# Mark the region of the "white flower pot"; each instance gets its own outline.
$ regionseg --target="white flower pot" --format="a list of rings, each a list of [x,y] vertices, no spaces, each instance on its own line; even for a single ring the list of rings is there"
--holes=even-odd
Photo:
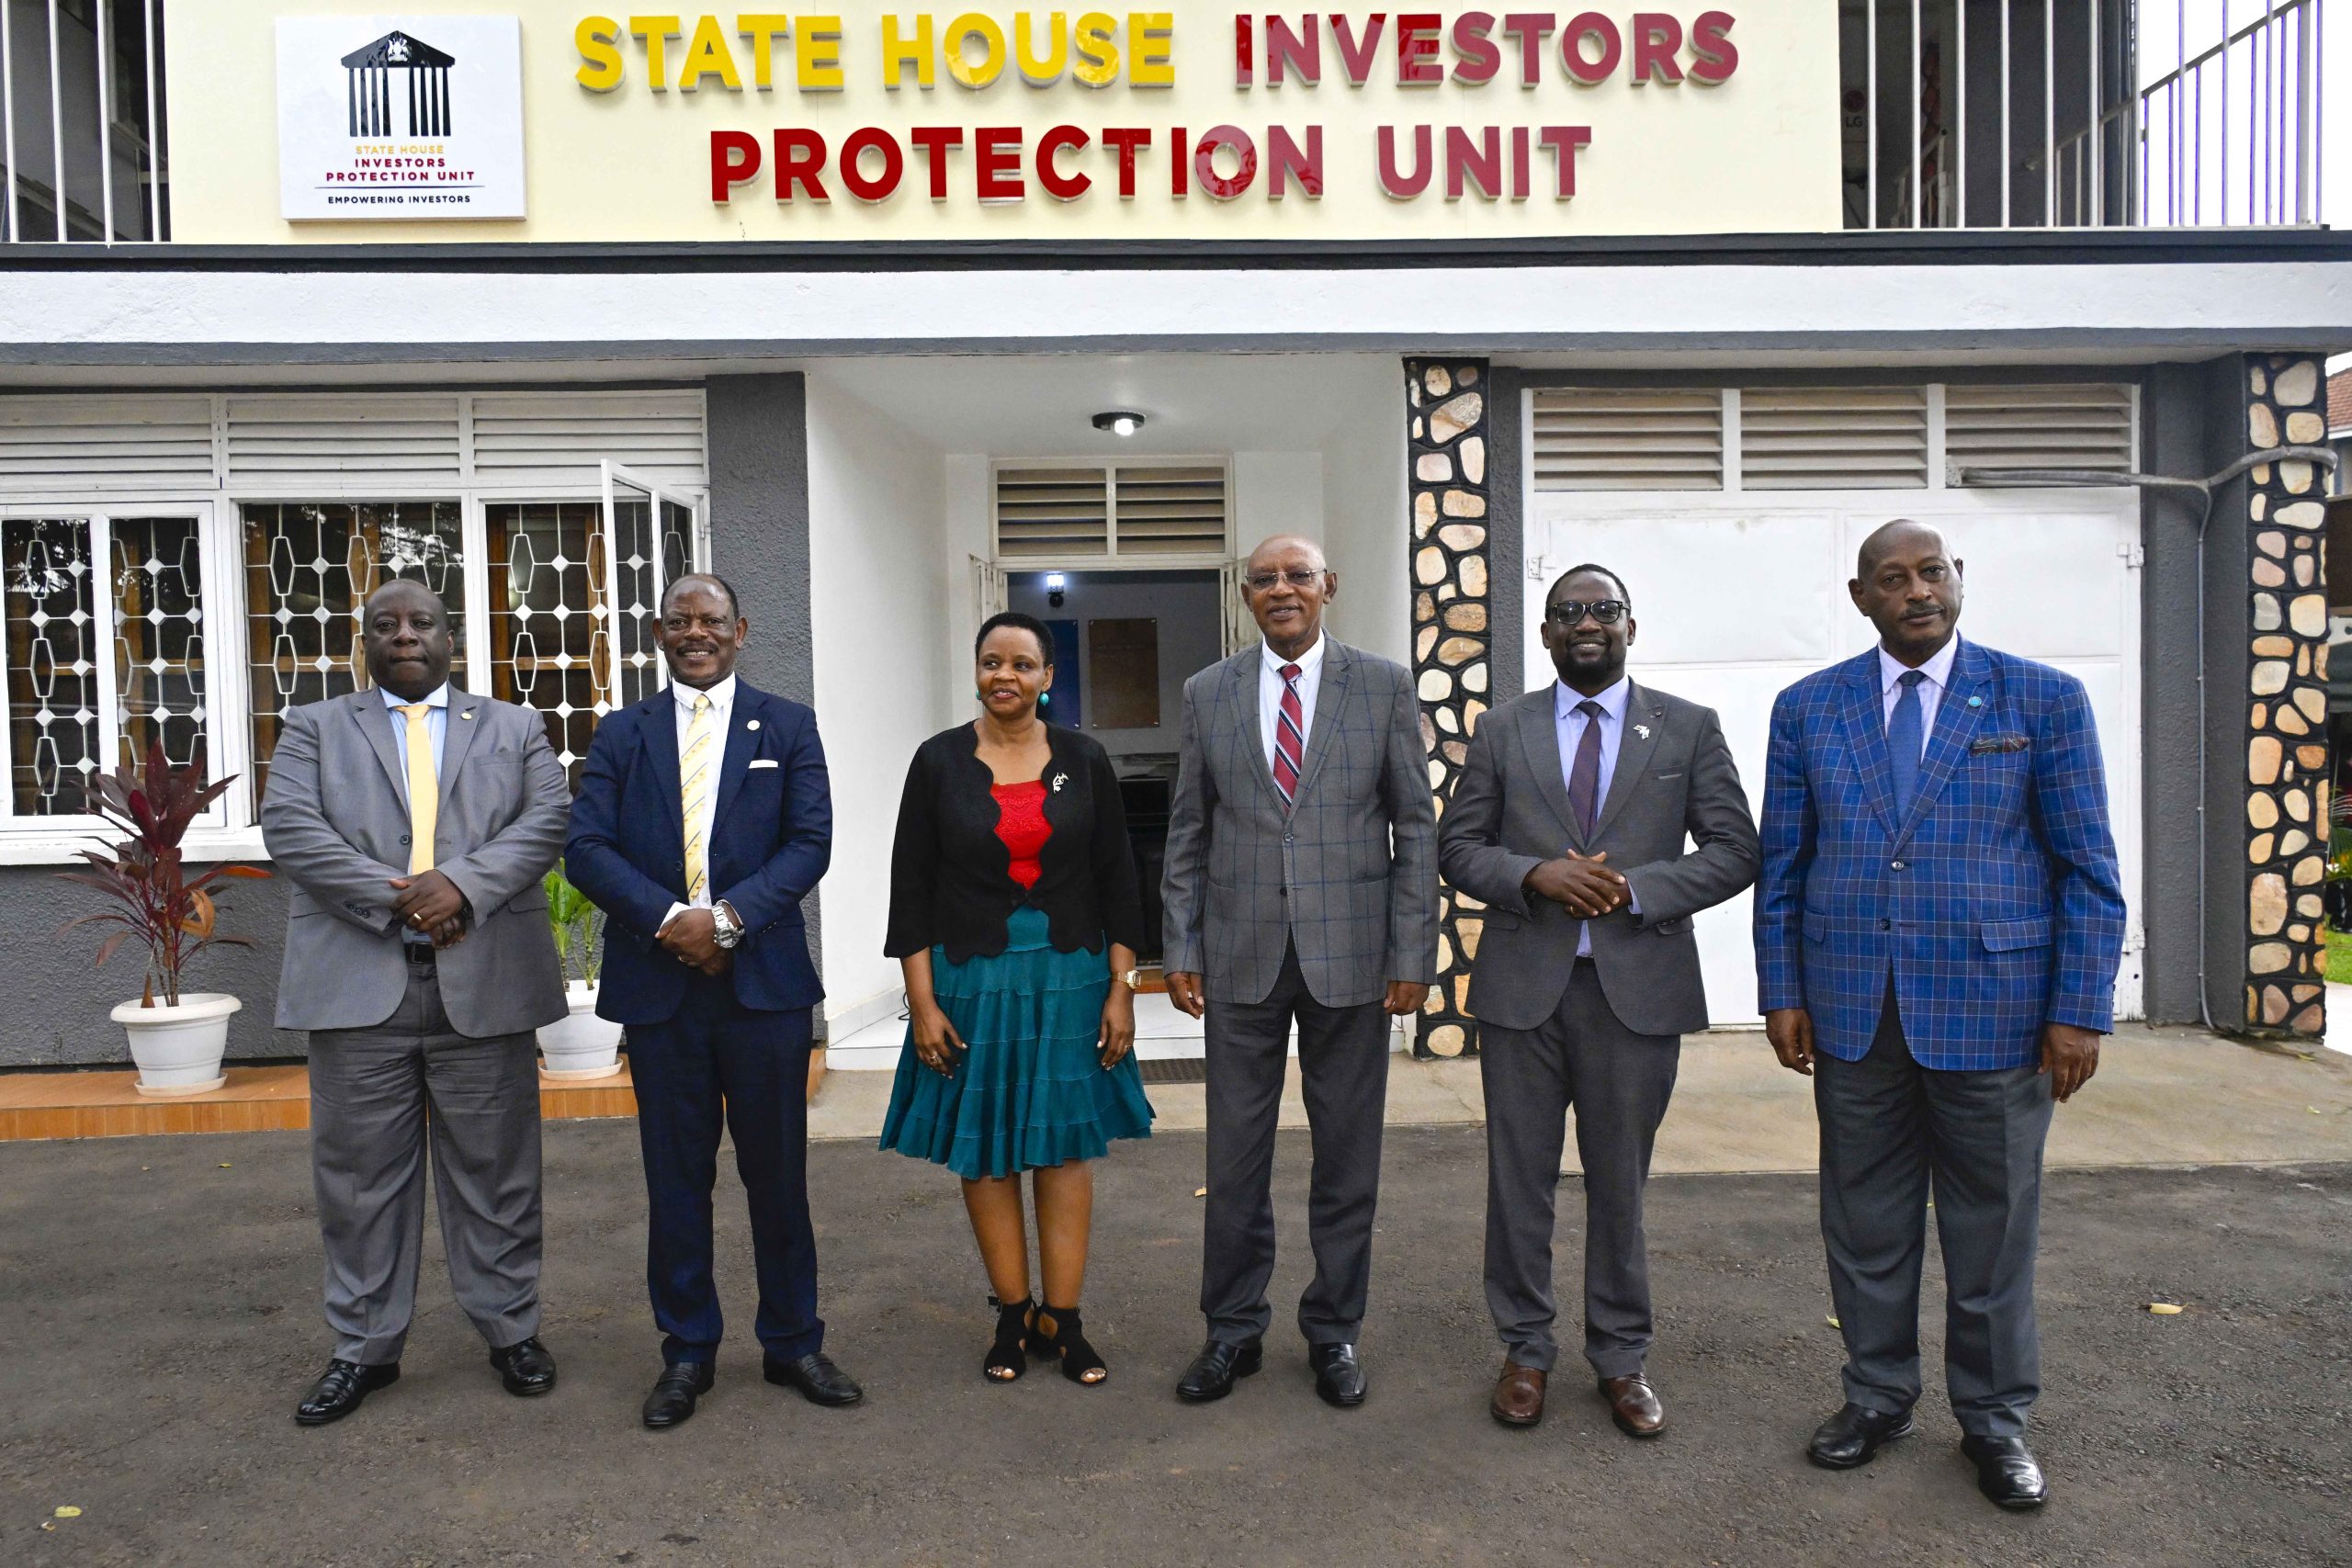
[[[598,994],[595,986],[575,982],[566,985],[569,1016],[537,1030],[537,1038],[544,1059],[543,1072],[551,1078],[569,1080],[593,1080],[616,1076],[621,1070],[617,1055],[623,1026],[596,1017],[594,1010]]]
[[[139,1069],[138,1093],[150,1096],[185,1096],[220,1089],[226,1083],[221,1068],[230,1018],[243,1007],[238,998],[221,993],[183,993],[177,1005],[146,1007],[135,1000],[114,1007],[110,1016],[125,1028],[131,1057]]]

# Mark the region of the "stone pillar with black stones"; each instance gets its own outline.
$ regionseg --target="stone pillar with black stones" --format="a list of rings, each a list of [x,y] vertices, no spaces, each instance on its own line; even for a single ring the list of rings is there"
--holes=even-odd
[[[2331,763],[2327,740],[2328,604],[2323,552],[2325,536],[2325,475],[2312,462],[2287,459],[2252,468],[2248,498],[2250,622],[2245,831],[2246,983],[2244,1022],[2254,1031],[2317,1038],[2324,1033],[2325,968],[2322,889],[2326,874]],[[2325,443],[2324,378],[2320,359],[2307,355],[2249,355],[2245,362],[2248,439],[2254,450]]]
[[[1492,637],[1487,513],[1489,496],[1487,365],[1483,360],[1408,359],[1406,365],[1413,659],[1430,784],[1442,815],[1478,718],[1490,706]],[[1450,888],[1442,888],[1437,980],[1430,990],[1416,1043],[1417,1056],[1458,1056],[1476,1051],[1476,1025],[1466,1010],[1469,974],[1482,931],[1482,904]]]

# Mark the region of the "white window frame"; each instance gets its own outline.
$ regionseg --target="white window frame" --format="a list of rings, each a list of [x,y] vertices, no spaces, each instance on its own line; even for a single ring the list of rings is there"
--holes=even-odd
[[[111,531],[116,519],[187,517],[198,524],[201,635],[205,669],[205,752],[208,779],[243,773],[249,753],[250,728],[228,720],[243,712],[243,617],[222,610],[218,598],[232,569],[223,553],[218,497],[184,492],[109,495],[96,503],[82,498],[40,501],[14,496],[0,503],[0,521],[40,520],[83,522],[90,530],[94,615],[104,617],[96,634],[98,732],[108,774],[119,763],[122,721],[115,663],[115,604],[109,568]],[[96,813],[18,817],[13,804],[13,739],[7,724],[0,722],[0,776],[9,779],[9,795],[0,801],[0,866],[72,863],[79,852],[119,831]],[[224,792],[190,828],[183,845],[191,855],[209,858],[245,826],[239,790]],[[241,585],[228,589],[241,600]]]

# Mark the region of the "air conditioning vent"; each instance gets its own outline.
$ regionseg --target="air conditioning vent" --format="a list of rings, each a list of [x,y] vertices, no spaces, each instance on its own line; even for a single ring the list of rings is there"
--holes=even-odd
[[[1120,467],[1115,471],[1115,553],[1120,556],[1156,555],[1225,555],[1227,532],[1227,473],[1221,466]]]
[[[997,553],[999,559],[1055,559],[1068,561],[1136,558],[1204,557],[1221,559],[1228,553],[1229,485],[1227,469],[1219,461],[1176,461],[1151,464],[1035,463],[1000,466],[994,472]]]
[[[1716,390],[1556,389],[1538,391],[1533,400],[1532,468],[1534,489],[1547,491],[1622,491],[1714,490],[1722,489],[1724,467],[1722,394]]]
[[[1745,490],[1920,489],[1927,485],[1928,412],[1924,387],[1763,389],[1744,390],[1741,397],[1740,481]]]
[[[2132,468],[2132,412],[2131,389],[2121,385],[1954,385],[1946,389],[1946,459],[1951,468],[2068,468],[2122,473]]]
[[[0,492],[210,489],[215,485],[211,400],[202,395],[140,397],[45,397],[0,399]]]
[[[639,471],[656,482],[696,491],[707,486],[703,397],[697,389],[617,392],[483,393],[473,396],[474,476],[482,486],[596,485],[602,458]]]
[[[454,395],[307,394],[229,397],[225,407],[229,483],[234,488],[306,491],[348,484],[356,474],[381,475],[395,492],[413,493],[454,489],[461,482],[458,400]]]

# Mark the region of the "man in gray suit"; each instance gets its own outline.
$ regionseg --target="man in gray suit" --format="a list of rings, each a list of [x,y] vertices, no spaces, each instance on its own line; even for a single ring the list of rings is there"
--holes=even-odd
[[[1636,1438],[1660,1435],[1666,1413],[1644,1370],[1653,1320],[1643,1224],[1643,1187],[1677,1074],[1680,1036],[1709,1022],[1691,917],[1751,886],[1760,866],[1757,829],[1713,711],[1631,682],[1623,669],[1636,631],[1623,583],[1603,567],[1578,566],[1552,585],[1541,633],[1558,681],[1489,711],[1477,728],[1440,830],[1441,865],[1450,885],[1487,904],[1468,1006],[1479,1021],[1489,1158],[1485,1289],[1508,1358],[1489,1404],[1496,1420],[1525,1427],[1542,1420],[1546,1377],[1555,1359],[1552,1245],[1566,1114],[1573,1106],[1586,1196],[1585,1353],[1619,1428]]]
[[[1179,1397],[1199,1403],[1222,1397],[1261,1365],[1276,1239],[1269,1188],[1290,1032],[1295,1024],[1313,1147],[1308,1226],[1317,1270],[1297,1312],[1320,1396],[1337,1406],[1361,1404],[1367,1388],[1355,1346],[1365,1308],[1385,1097],[1389,1017],[1417,1012],[1436,970],[1435,825],[1411,678],[1401,666],[1326,637],[1321,617],[1339,583],[1314,541],[1284,535],[1261,544],[1247,563],[1242,589],[1265,640],[1190,678],[1185,686],[1181,759],[1165,851],[1165,968],[1171,1000],[1206,1025],[1208,1151],[1202,1300],[1209,1340],[1178,1383]]]
[[[297,1422],[321,1426],[351,1413],[369,1393],[397,1380],[420,1261],[428,1138],[454,1296],[491,1347],[490,1359],[510,1393],[531,1396],[553,1388],[556,1364],[538,1340],[541,1242],[540,1130],[534,1029],[566,1013],[541,882],[564,842],[570,793],[537,713],[450,689],[452,624],[441,599],[413,581],[391,581],[366,602],[361,626],[371,688],[287,712],[260,814],[266,844],[279,871],[295,881],[276,1023],[309,1032],[314,1180],[326,1258],[324,1310],[337,1341],[327,1369],[297,1406]]]

